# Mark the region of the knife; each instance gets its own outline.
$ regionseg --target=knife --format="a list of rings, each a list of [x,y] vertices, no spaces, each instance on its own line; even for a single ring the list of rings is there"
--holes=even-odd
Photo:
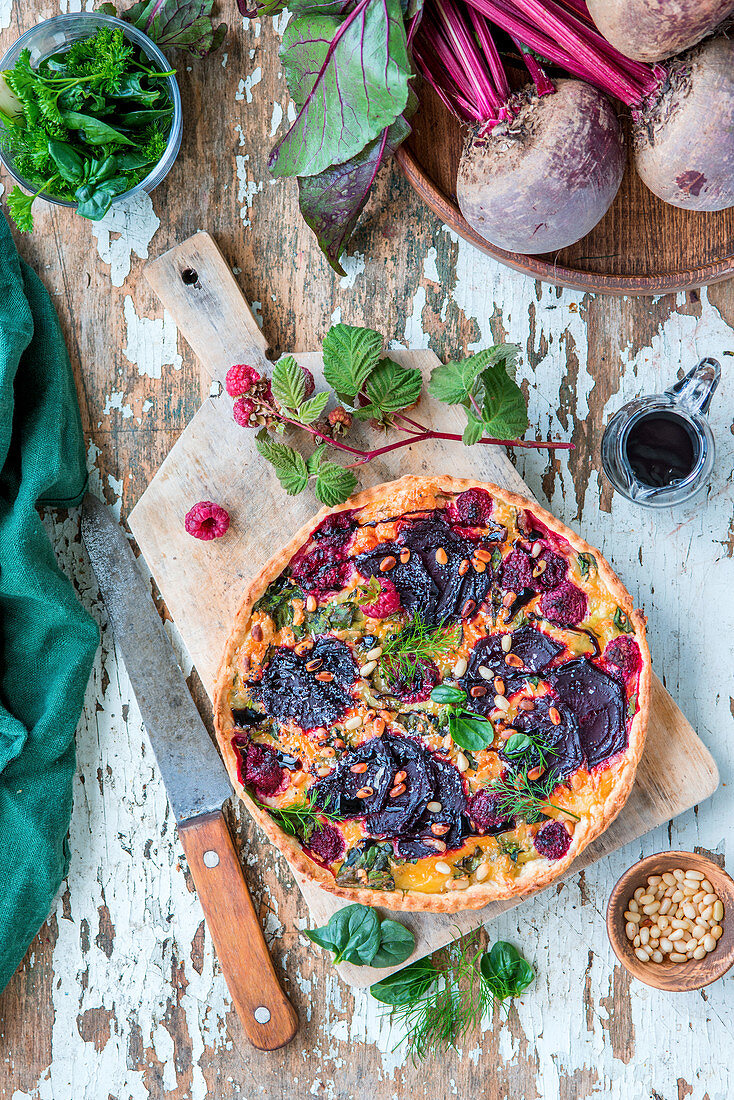
[[[88,492],[82,504],[82,535],[106,606],[116,643],[122,655],[176,820],[179,834],[232,1000],[250,1042],[261,1050],[274,1050],[290,1042],[298,1029],[298,1017],[281,988],[249,892],[222,806],[233,793],[226,769],[197,710],[175,657],[161,620],[124,531],[101,501]]]

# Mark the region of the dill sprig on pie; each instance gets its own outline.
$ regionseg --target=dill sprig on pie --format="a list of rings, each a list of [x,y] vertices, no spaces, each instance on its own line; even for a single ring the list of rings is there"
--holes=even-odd
[[[381,663],[389,679],[399,678],[412,685],[420,673],[421,663],[429,661],[435,661],[448,653],[460,643],[461,629],[458,624],[449,628],[443,622],[432,626],[418,613],[413,613],[398,634],[389,638],[382,643]]]
[[[498,814],[504,817],[520,817],[530,824],[536,823],[544,817],[549,806],[577,821],[581,820],[579,815],[550,801],[550,797],[559,782],[557,773],[550,771],[537,781],[531,781],[528,776],[529,768],[524,765],[515,771],[512,777],[505,775],[494,783],[489,789],[494,797]]]
[[[313,792],[304,801],[280,808],[271,807],[254,798],[256,805],[273,817],[286,834],[304,842],[308,841],[314,834],[323,828],[322,818],[335,821],[342,820],[342,816],[328,811],[329,798],[326,798],[324,809],[316,807]]]

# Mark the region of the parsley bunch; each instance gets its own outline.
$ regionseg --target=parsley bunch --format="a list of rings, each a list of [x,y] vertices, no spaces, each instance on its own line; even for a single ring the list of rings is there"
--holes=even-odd
[[[33,229],[32,205],[39,193],[77,204],[78,213],[93,221],[105,215],[115,197],[133,188],[150,173],[165,151],[174,111],[165,83],[171,72],[161,72],[125,39],[121,29],[104,26],[94,35],[42,60],[34,69],[28,49],[22,51],[13,69],[2,74],[0,109],[0,143],[34,191],[28,196],[16,186],[8,196],[8,207],[19,229],[27,232]]]

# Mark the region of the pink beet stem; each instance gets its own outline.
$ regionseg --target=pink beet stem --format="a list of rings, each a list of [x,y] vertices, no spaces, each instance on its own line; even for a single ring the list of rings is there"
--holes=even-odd
[[[643,75],[632,69],[631,62],[608,45],[596,31],[587,26],[573,13],[551,0],[468,0],[509,33],[515,35],[533,49],[564,67],[573,74],[587,80],[630,106],[638,105],[658,84],[653,71],[642,65]]]
[[[467,13],[482,50],[496,88],[502,99],[503,104],[509,100],[511,92],[505,71],[500,56],[493,39],[487,21],[474,9],[468,6]]]
[[[414,46],[414,57],[421,73],[448,107],[461,119],[483,123],[485,129],[491,129],[499,122],[511,118],[514,112],[509,103],[511,93],[501,60],[493,41],[489,25],[483,20],[470,13],[470,22],[453,0],[434,0],[426,10]]]
[[[555,92],[555,86],[545,73],[532,52],[518,39],[513,36],[513,41],[518,49],[520,50],[523,61],[529,73],[539,95],[545,95]]]
[[[484,111],[486,117],[499,111],[508,97],[502,97],[493,85],[482,64],[482,59],[471,33],[457,7],[449,0],[434,0],[434,6],[442,18],[444,32],[467,78],[476,90],[476,106]]]

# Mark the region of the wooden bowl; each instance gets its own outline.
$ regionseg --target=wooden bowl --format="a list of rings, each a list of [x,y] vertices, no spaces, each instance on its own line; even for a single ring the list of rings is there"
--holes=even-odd
[[[424,83],[420,89],[421,108],[411,123],[412,133],[395,155],[411,186],[446,225],[473,245],[508,266],[543,281],[588,292],[641,295],[663,294],[708,285],[734,276],[734,209],[711,213],[687,211],[667,205],[650,192],[629,165],[615,201],[601,222],[578,243],[552,254],[531,256],[508,252],[489,243],[471,228],[460,212],[456,197],[456,177],[464,139],[460,123],[448,112],[431,88]]]
[[[673,850],[649,856],[634,865],[624,873],[614,887],[607,906],[607,929],[611,945],[619,961],[638,980],[651,987],[672,992],[685,992],[699,989],[721,978],[734,964],[734,880],[712,860],[701,855]],[[648,876],[671,871],[676,868],[696,870],[704,873],[724,905],[723,933],[714,950],[701,959],[683,963],[644,963],[639,960],[626,936],[624,915],[629,901],[638,887],[647,885]]]

